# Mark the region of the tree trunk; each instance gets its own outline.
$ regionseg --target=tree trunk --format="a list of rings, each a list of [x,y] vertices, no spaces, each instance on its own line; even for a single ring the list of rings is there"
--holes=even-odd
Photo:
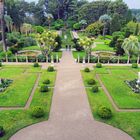
[[[6,52],[7,50],[5,36],[5,28],[4,15],[4,0],[0,0],[0,9],[1,23],[1,29],[2,37],[3,47],[3,51]]]

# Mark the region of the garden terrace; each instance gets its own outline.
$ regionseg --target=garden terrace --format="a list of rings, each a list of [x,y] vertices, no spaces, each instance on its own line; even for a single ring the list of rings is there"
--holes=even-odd
[[[6,135],[2,138],[0,139],[4,140],[8,139],[11,135],[20,129],[26,126],[48,119],[51,103],[53,92],[54,82],[55,84],[56,71],[52,72],[47,72],[44,68],[44,70],[39,67],[37,68],[33,68],[35,67],[27,65],[19,66],[5,66],[5,65],[1,67],[0,72],[0,77],[5,78],[11,79],[14,81],[13,82],[4,92],[0,93],[0,111],[1,109],[0,117],[4,119],[0,119],[0,124],[4,127],[6,131]],[[31,111],[34,106],[39,106],[43,107],[45,111],[45,115],[43,118],[37,119],[31,117]],[[51,80],[50,81],[49,85],[48,83],[49,91],[50,92],[45,93],[41,93],[39,88],[43,85],[43,81],[47,79]]]
[[[139,102],[140,95],[135,93],[128,87],[124,81],[124,80],[128,79],[129,80],[133,79],[137,77],[137,74],[140,69],[134,69],[130,67],[126,66],[127,67],[121,66],[103,66],[103,68],[95,68],[94,66],[94,69],[87,73],[82,70],[81,72],[86,89],[89,101],[93,115],[95,119],[109,124],[119,128],[126,132],[132,136],[137,140],[139,140],[139,133],[138,131],[140,123],[137,121],[139,117],[140,113],[140,109]],[[97,115],[97,111],[100,106],[104,106],[108,107],[112,110],[113,114],[113,116],[111,119],[107,120],[102,119]],[[92,85],[87,85],[87,81],[92,78],[96,80],[96,84],[99,88],[99,92],[95,93],[92,92]],[[106,93],[108,90],[108,94]]]

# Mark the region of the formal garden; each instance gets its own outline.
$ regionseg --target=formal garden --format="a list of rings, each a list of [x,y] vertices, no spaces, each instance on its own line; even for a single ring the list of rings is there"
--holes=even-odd
[[[137,140],[140,140],[140,124],[139,120],[140,116],[140,35],[140,9],[133,9],[126,3],[122,0],[108,1],[110,0],[102,1],[103,0],[89,2],[88,0],[70,0],[68,3],[63,0],[41,0],[30,2],[26,0],[2,0],[0,3],[0,61],[0,139],[7,140],[18,131],[26,127],[36,123],[48,120],[51,108],[52,100],[56,83],[57,74],[62,70],[61,66],[64,66],[64,69],[70,69],[65,72],[72,70],[70,74],[74,73],[73,67],[78,68],[82,77],[87,96],[94,119],[101,122],[106,123],[122,130]],[[63,55],[71,55],[75,65],[66,59],[63,59]],[[58,86],[64,88],[69,87],[69,85],[61,85],[62,80]],[[71,89],[72,93],[75,89]],[[68,84],[70,82],[68,78]]]

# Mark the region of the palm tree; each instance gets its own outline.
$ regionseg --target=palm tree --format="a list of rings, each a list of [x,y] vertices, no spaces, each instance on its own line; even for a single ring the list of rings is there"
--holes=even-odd
[[[6,25],[8,29],[8,32],[11,32],[12,30],[13,23],[12,19],[9,15],[5,15],[4,17]]]
[[[99,21],[103,23],[104,25],[103,31],[103,35],[104,37],[106,33],[108,28],[107,26],[109,25],[112,19],[111,18],[109,15],[105,14],[106,15],[102,15],[99,19]]]
[[[127,55],[128,55],[128,59],[127,63],[131,62],[130,61],[130,58],[132,54],[135,54],[139,52],[140,48],[140,45],[137,37],[135,36],[130,36],[130,37],[125,39],[122,45],[122,47]],[[138,53],[138,58],[139,58],[139,54]]]
[[[0,22],[1,26],[2,39],[3,45],[3,50],[5,53],[7,49],[6,45],[5,34],[5,27],[4,14],[4,0],[0,0],[0,12],[1,24]]]
[[[45,13],[45,16],[47,19],[49,26],[49,30],[50,28],[51,22],[53,19],[54,18],[52,14],[47,13],[46,15]]]

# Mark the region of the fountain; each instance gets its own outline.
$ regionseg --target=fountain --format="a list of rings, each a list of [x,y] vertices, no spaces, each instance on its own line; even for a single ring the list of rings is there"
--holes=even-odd
[[[126,80],[125,83],[131,88],[134,93],[140,93],[140,72],[138,72],[138,79],[135,79],[130,81]]]

